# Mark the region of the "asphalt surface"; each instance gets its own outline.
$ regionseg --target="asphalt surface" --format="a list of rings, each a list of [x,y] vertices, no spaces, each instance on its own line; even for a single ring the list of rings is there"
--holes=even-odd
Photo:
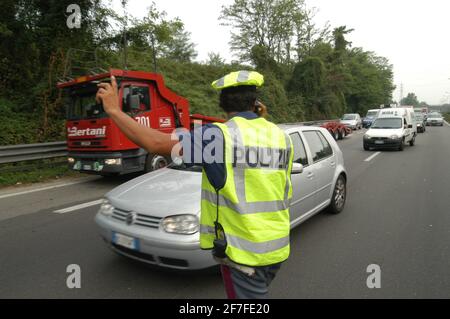
[[[278,274],[270,289],[271,298],[450,298],[450,126],[441,127],[430,127],[425,134],[419,134],[415,147],[405,147],[404,151],[365,152],[362,148],[362,130],[339,142],[344,155],[349,177],[347,202],[344,212],[335,216],[320,213],[291,232],[291,255]],[[94,178],[80,180],[76,185],[73,181],[0,191],[0,298],[225,298],[221,277],[215,268],[204,271],[184,272],[163,270],[132,261],[111,252],[100,238],[93,220],[99,205],[60,214],[53,213],[58,210],[100,199],[106,192],[130,177],[116,179]],[[70,263],[81,266],[81,289],[68,289],[66,283],[69,274],[65,270]],[[366,282],[368,276],[367,267],[375,263],[381,267],[381,289],[368,289]]]

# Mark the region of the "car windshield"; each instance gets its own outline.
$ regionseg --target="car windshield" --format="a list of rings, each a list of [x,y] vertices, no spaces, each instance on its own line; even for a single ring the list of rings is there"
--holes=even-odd
[[[376,111],[369,111],[366,116],[367,117],[375,117],[376,116],[378,112]]]
[[[347,114],[343,116],[342,119],[343,120],[355,120],[356,118],[356,116],[354,115],[347,115]]]
[[[418,120],[422,121],[424,117],[422,114],[416,114],[415,117],[416,120]]]
[[[440,114],[434,113],[430,114],[429,113],[428,118],[441,118]]]
[[[402,127],[402,119],[400,118],[384,118],[380,119],[377,119],[371,127],[371,129],[398,129]]]

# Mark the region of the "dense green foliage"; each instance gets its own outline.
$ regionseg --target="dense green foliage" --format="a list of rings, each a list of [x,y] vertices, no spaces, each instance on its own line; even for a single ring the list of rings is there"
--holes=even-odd
[[[145,18],[123,17],[107,8],[107,2],[100,0],[84,0],[76,2],[81,6],[82,21],[80,29],[69,29],[65,23],[69,14],[65,11],[72,0],[3,0],[0,5],[0,41],[0,141],[0,145],[60,140],[64,138],[64,107],[61,93],[56,88],[57,78],[69,74],[65,62],[67,58],[83,62],[79,65],[73,62],[72,67],[78,66],[86,69],[96,65],[87,63],[94,53],[70,50],[74,48],[96,52],[101,67],[123,67],[124,53],[122,25],[127,22],[127,65],[129,69],[154,70],[163,74],[167,85],[179,94],[185,96],[191,103],[191,112],[219,116],[223,114],[217,106],[218,94],[210,86],[211,82],[229,72],[241,69],[256,69],[265,75],[265,84],[260,93],[260,99],[268,106],[271,120],[279,122],[335,118],[346,112],[364,113],[367,109],[392,102],[392,67],[387,60],[361,48],[353,48],[347,39],[352,30],[343,26],[330,30],[329,25],[319,29],[314,23],[314,11],[307,8],[302,0],[256,0],[246,1],[238,0],[222,10],[221,21],[234,27],[231,48],[237,55],[240,61],[228,64],[217,53],[210,53],[207,62],[195,62],[196,52],[189,33],[179,19],[170,20],[152,4]]]

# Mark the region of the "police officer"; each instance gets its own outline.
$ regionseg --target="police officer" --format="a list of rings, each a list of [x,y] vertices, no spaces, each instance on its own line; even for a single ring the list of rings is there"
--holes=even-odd
[[[121,111],[118,100],[116,79],[112,77],[112,84],[100,83],[97,98],[102,101],[106,111],[128,138],[150,152],[165,155],[173,154],[174,149],[181,150],[185,165],[202,165],[203,169],[201,201],[200,236],[200,248],[211,250],[214,257],[220,264],[225,287],[228,298],[266,298],[270,284],[283,262],[288,258],[290,249],[289,242],[289,201],[292,195],[292,188],[290,178],[293,155],[291,139],[280,128],[259,115],[264,112],[264,108],[257,100],[257,87],[263,86],[264,80],[263,75],[253,71],[240,71],[231,73],[212,83],[213,88],[220,91],[220,106],[227,113],[229,120],[225,123],[208,124],[189,132],[180,133],[177,138],[154,129],[142,126]]]

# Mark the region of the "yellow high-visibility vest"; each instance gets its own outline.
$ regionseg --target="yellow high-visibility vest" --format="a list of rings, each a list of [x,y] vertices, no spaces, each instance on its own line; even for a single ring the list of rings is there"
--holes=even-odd
[[[215,222],[217,217],[227,242],[226,255],[233,261],[240,264],[252,266],[265,266],[281,262],[287,259],[290,251],[289,240],[290,225],[289,212],[289,203],[292,196],[291,173],[293,156],[292,143],[288,135],[274,124],[262,118],[247,120],[238,116],[223,124],[215,123],[222,131],[224,138],[224,155],[226,175],[226,181],[224,187],[219,190],[214,189],[203,170],[200,228],[200,243],[202,249],[212,249],[215,236]],[[217,215],[217,202],[219,206]]]

